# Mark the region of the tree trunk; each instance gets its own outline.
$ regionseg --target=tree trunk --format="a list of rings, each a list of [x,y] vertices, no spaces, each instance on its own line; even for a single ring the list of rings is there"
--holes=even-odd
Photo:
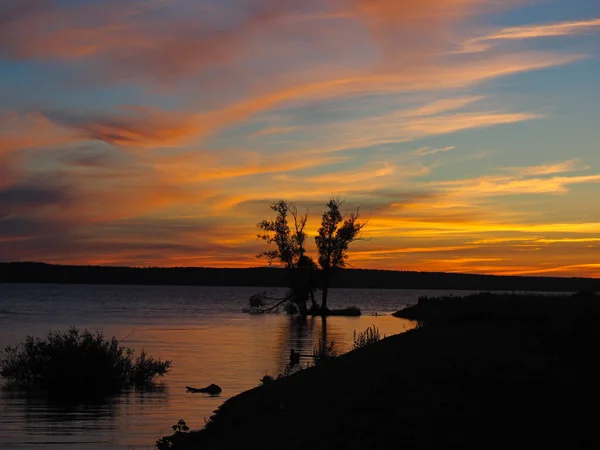
[[[290,298],[291,297],[287,296],[286,297],[280,300],[274,305],[259,311],[262,313],[268,312],[277,308],[285,302],[290,300]]]
[[[321,315],[325,315],[327,312],[327,307],[328,293],[330,282],[331,276],[331,272],[329,266],[321,271],[321,284],[320,282],[322,293]]]
[[[322,298],[321,313],[323,316],[326,312],[327,308],[328,288],[329,288],[328,283],[327,283],[323,285],[322,292]]]
[[[310,294],[311,306],[311,311],[313,314],[317,311],[318,307],[316,303],[313,289],[311,288]]]
[[[308,314],[307,306],[306,301],[299,301],[295,304],[297,304],[299,311],[302,317],[306,317]]]

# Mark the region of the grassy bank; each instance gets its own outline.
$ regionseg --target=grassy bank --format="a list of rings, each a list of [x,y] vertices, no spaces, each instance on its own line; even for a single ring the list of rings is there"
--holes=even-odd
[[[563,445],[569,448],[596,445],[595,415],[589,413],[600,399],[600,392],[597,386],[596,350],[600,341],[600,310],[596,296],[584,295],[576,297],[488,296],[426,301],[402,312],[403,317],[429,321],[428,325],[349,353],[320,366],[303,371],[241,394],[224,403],[203,431],[180,434],[175,448],[196,449],[252,448],[271,449],[366,449],[453,447],[480,448]],[[193,428],[198,419],[186,418]]]

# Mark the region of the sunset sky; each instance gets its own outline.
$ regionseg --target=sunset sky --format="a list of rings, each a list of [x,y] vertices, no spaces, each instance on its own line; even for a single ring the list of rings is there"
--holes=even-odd
[[[254,256],[267,247],[256,239],[258,221],[273,216],[267,205],[283,197],[309,213],[308,230],[314,257],[314,235],[326,202],[332,195],[344,198],[349,209],[360,204],[368,239],[354,244],[349,261],[354,267],[505,274],[600,276],[600,0],[0,0],[0,260],[104,265],[245,267],[267,264]]]

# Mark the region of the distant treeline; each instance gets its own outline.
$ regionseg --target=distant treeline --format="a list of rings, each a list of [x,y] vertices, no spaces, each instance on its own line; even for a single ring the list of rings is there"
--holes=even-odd
[[[73,266],[23,262],[25,263],[0,263],[0,282],[29,283],[100,284],[159,285],[239,286],[266,287],[286,287],[286,272],[282,269],[265,267],[261,268],[232,269],[220,268],[141,268],[94,266]],[[578,278],[528,277],[419,272],[354,269],[342,269],[337,272],[332,281],[332,287],[346,288],[473,290],[482,291],[495,290],[518,291],[555,291],[559,292],[600,291],[600,279]]]

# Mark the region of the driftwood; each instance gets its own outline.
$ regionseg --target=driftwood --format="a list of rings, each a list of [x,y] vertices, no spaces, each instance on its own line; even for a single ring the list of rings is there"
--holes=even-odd
[[[291,296],[286,296],[286,297],[282,299],[278,299],[279,301],[278,303],[268,308],[261,310],[261,312],[268,312],[277,308],[284,303],[292,298]]]
[[[212,395],[216,395],[222,392],[222,391],[221,387],[215,384],[210,384],[210,385],[204,388],[195,388],[187,386],[186,385],[186,390],[187,392],[196,393],[207,393]]]
[[[282,298],[270,298],[263,294],[256,294],[251,297],[251,303],[253,298],[260,296],[262,300],[268,299],[277,302],[273,305],[266,308],[261,308],[257,306],[252,306],[249,308],[244,308],[244,312],[254,313],[256,314],[265,313],[269,313],[276,310],[280,306],[294,297],[290,294]]]

